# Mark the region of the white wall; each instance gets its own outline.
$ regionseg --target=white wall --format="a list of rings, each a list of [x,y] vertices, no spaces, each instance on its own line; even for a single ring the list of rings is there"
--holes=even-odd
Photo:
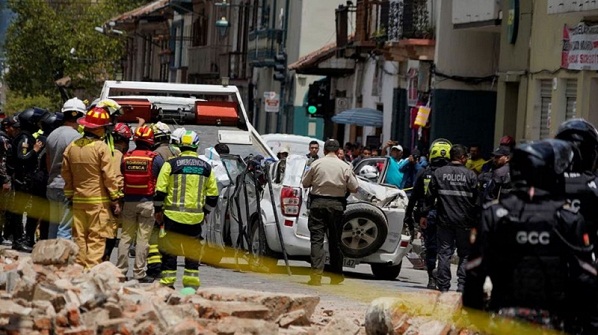
[[[482,77],[495,74],[498,67],[498,62],[500,43],[500,34],[488,32],[458,29],[453,29],[452,18],[452,0],[444,0],[438,3],[438,12],[439,18],[436,31],[436,45],[435,62],[437,71],[449,75],[454,75],[468,77]],[[497,86],[492,84],[476,85],[469,85],[438,77],[434,88],[441,89],[486,90],[495,90]]]

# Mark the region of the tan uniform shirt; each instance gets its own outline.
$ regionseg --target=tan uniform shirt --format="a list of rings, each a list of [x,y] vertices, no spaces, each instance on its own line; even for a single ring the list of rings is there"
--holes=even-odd
[[[302,181],[303,187],[307,188],[311,187],[310,193],[316,195],[332,197],[345,197],[347,191],[352,192],[356,191],[358,187],[358,181],[350,165],[340,160],[335,153],[330,153],[324,157],[314,161],[309,169],[305,174]]]

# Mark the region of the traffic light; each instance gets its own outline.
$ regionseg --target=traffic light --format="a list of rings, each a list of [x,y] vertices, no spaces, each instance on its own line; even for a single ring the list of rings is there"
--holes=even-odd
[[[274,70],[273,79],[277,81],[284,82],[286,81],[287,75],[287,57],[286,53],[282,52],[278,52],[275,56]]]
[[[326,114],[326,110],[329,106],[330,99],[329,98],[329,89],[330,89],[328,80],[320,80],[322,81],[317,81],[309,85],[306,110],[308,116],[318,116],[322,117]]]

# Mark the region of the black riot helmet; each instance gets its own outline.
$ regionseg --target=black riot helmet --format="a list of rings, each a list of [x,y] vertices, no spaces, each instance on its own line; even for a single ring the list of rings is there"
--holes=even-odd
[[[64,114],[60,112],[55,112],[57,113],[48,113],[42,117],[41,122],[41,128],[43,131],[45,136],[49,135],[51,132],[62,125],[64,121]]]
[[[592,124],[585,120],[580,118],[575,119],[571,119],[564,122],[559,126],[555,138],[570,142],[575,146],[575,161],[570,170],[577,172],[592,171],[595,169],[598,156],[598,131]]]
[[[568,142],[556,139],[548,139],[540,141],[522,144],[517,146],[514,150],[510,162],[510,167],[511,179],[514,184],[516,189],[528,189],[532,187],[550,192],[555,195],[564,193],[564,177],[563,173],[569,169],[573,161],[574,153],[572,145]]]
[[[47,110],[37,107],[32,107],[34,108],[29,108],[19,114],[18,117],[21,128],[27,130],[31,132],[36,132],[39,128],[39,123],[45,115],[49,113]]]

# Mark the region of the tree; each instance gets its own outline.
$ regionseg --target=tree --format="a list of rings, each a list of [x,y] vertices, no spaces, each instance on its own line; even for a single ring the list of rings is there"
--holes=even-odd
[[[105,0],[101,1],[81,0],[8,0],[8,6],[17,15],[8,28],[5,44],[6,62],[9,70],[5,77],[5,81],[13,93],[27,97],[40,95],[50,97],[56,105],[60,105],[60,96],[55,83],[57,79],[67,76],[71,78],[71,86],[85,91],[86,97],[97,96],[104,80],[112,78],[123,54],[124,40],[107,36],[99,33],[93,29],[119,14],[149,1],[143,0]]]

